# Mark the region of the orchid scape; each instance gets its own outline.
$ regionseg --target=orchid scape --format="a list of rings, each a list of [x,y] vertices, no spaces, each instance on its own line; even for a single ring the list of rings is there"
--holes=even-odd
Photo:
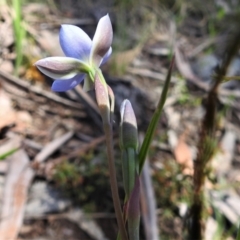
[[[120,128],[120,146],[122,154],[122,163],[123,181],[125,192],[124,206],[121,206],[118,191],[116,176],[113,142],[112,120],[114,109],[115,99],[113,91],[107,84],[100,68],[109,58],[112,52],[112,45],[113,34],[112,25],[108,14],[99,20],[95,34],[92,40],[89,37],[83,30],[75,26],[69,25],[61,25],[59,40],[61,47],[66,57],[50,57],[37,61],[35,64],[41,72],[53,79],[52,90],[58,92],[63,92],[74,88],[84,80],[84,91],[95,89],[95,93],[97,102],[101,116],[106,139],[106,148],[107,152],[111,187],[113,201],[119,230],[118,239],[127,240],[139,240],[140,210],[140,176],[152,137],[161,113],[166,97],[171,75],[172,63],[167,76],[164,89],[157,108],[149,127],[145,138],[141,147],[139,149],[137,123],[136,118],[131,104],[129,100],[124,100],[121,106],[120,113],[121,117]]]

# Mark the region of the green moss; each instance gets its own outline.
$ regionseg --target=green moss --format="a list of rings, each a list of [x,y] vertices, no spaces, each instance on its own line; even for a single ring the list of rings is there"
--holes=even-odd
[[[96,211],[113,211],[113,206],[111,196],[109,180],[109,176],[106,158],[105,153],[98,154],[93,156],[92,151],[85,156],[80,159],[73,161],[66,160],[60,164],[56,167],[54,177],[53,175],[53,180],[57,187],[60,188],[64,195],[70,197],[75,204],[79,205],[87,211],[91,212]]]

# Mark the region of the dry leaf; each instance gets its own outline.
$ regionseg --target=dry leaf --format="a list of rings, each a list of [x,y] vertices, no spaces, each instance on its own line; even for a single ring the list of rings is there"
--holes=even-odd
[[[29,159],[27,155],[24,150],[20,150],[12,154],[9,158],[9,167],[7,173],[3,194],[1,217],[0,228],[0,233],[1,239],[5,239],[12,240],[16,239],[17,236],[23,221],[24,212],[25,204],[27,200],[27,194],[29,186],[34,175],[34,171],[29,167]]]
[[[17,126],[14,129],[18,131],[24,131],[25,129],[30,127],[32,123],[32,118],[30,114],[28,112],[24,111],[16,111],[13,109],[11,100],[8,94],[2,89],[0,89],[0,129],[6,126],[8,126],[14,124]]]
[[[0,129],[5,126],[9,125],[15,122],[16,118],[16,115],[12,107],[12,105],[11,101],[9,97],[2,88],[0,91],[0,110],[1,108],[0,115]]]
[[[12,25],[12,16],[11,16],[9,7],[5,4],[1,4],[0,9],[1,22],[0,23],[0,43],[1,51],[3,51],[3,48],[7,48],[8,47],[14,43],[14,39]]]
[[[111,61],[106,65],[110,65],[117,66],[113,68],[115,69],[117,75],[122,75],[123,73],[130,64],[136,57],[141,52],[142,48],[142,44],[140,44],[134,48],[130,50],[125,51],[118,53],[112,57]]]

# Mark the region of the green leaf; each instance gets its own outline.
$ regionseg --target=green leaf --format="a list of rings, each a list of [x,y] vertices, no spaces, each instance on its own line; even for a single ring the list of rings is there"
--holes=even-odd
[[[136,174],[137,172],[137,155],[135,149],[132,148],[122,149],[122,170],[123,176],[124,188],[126,196],[125,197],[128,201],[131,194],[134,187]]]
[[[143,142],[139,153],[139,170],[140,174],[143,167],[149,148],[154,134],[161,115],[164,104],[166,100],[170,82],[172,73],[172,70],[174,62],[175,56],[173,56],[168,72],[162,92],[158,105],[154,113],[151,121],[149,125]]]
[[[15,148],[13,149],[12,149],[5,153],[1,155],[0,156],[0,160],[3,160],[14,153],[18,150],[19,150],[19,148]]]
[[[240,222],[239,224],[238,231],[236,240],[240,240]]]
[[[12,0],[12,4],[13,18],[13,26],[15,38],[15,50],[16,54],[15,69],[15,75],[18,75],[19,68],[22,62],[23,54],[23,50],[22,52],[23,46],[23,41],[26,35],[26,32],[23,24],[22,17],[22,12],[21,8],[22,4],[21,0]]]

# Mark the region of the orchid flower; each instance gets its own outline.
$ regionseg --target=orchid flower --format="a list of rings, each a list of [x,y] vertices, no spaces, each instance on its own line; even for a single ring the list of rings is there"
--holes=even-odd
[[[61,26],[59,38],[61,47],[66,57],[50,57],[37,61],[35,64],[42,73],[54,79],[52,86],[52,91],[61,92],[67,91],[75,87],[85,79],[84,88],[86,91],[93,88],[95,73],[99,68],[103,64],[108,60],[111,54],[112,50],[111,46],[113,34],[111,22],[108,14],[99,20],[93,40],[91,40],[87,34],[79,27],[71,25],[63,25]]]

